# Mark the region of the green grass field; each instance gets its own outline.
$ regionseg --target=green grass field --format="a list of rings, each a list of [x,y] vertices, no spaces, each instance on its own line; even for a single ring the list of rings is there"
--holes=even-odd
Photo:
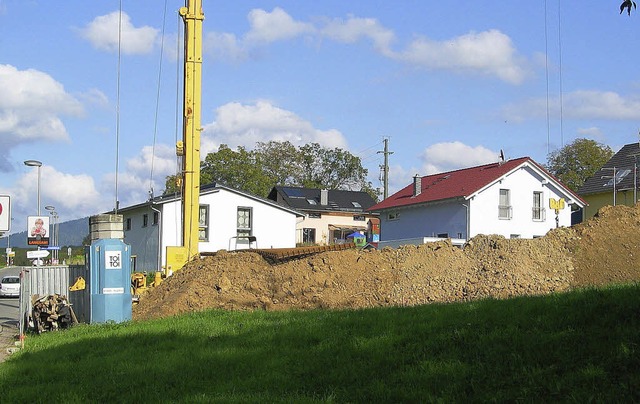
[[[435,304],[417,307],[344,311],[234,312],[212,311],[146,322],[77,326],[69,330],[27,336],[25,349],[0,365],[0,402],[24,402],[185,402],[291,403],[322,402],[394,403],[405,402],[640,402],[640,283],[547,296],[483,301],[461,304]]]

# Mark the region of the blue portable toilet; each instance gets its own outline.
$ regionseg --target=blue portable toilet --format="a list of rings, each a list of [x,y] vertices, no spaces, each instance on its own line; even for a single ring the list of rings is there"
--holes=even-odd
[[[99,239],[93,241],[87,252],[87,261],[89,265],[89,285],[90,291],[89,312],[89,323],[122,322],[132,319],[131,270],[130,258],[131,254],[131,247],[119,239]]]

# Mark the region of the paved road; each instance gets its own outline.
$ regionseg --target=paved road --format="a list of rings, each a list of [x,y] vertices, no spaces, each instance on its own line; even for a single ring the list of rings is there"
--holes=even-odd
[[[8,298],[0,297],[0,324],[2,328],[0,335],[0,362],[2,362],[6,356],[6,348],[15,346],[14,345],[15,338],[18,333],[19,302],[19,298]],[[0,269],[0,277],[8,275],[19,275],[21,267],[9,267]]]

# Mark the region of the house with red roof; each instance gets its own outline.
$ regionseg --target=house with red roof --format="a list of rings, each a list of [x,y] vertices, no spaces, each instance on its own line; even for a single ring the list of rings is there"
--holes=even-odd
[[[395,242],[396,247],[406,240],[406,244],[419,244],[433,239],[448,238],[462,243],[479,234],[490,234],[501,235],[507,238],[533,238],[543,236],[552,228],[571,225],[572,210],[585,207],[585,201],[537,163],[528,157],[510,160],[426,176],[415,176],[410,184],[367,210],[380,214],[380,240],[382,245]]]

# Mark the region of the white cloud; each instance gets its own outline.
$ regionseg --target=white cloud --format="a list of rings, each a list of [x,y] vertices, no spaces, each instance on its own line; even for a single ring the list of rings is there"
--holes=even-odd
[[[128,54],[146,54],[152,51],[156,43],[159,31],[156,29],[148,26],[136,27],[132,24],[129,15],[123,12],[120,19],[120,11],[115,11],[111,13],[103,16],[99,16],[80,30],[82,37],[88,40],[95,48],[110,52],[117,52],[120,44],[121,53]]]
[[[496,29],[477,33],[474,32],[447,40],[439,42],[424,38],[417,38],[403,51],[397,54],[397,58],[406,62],[432,69],[436,69],[460,71],[472,71],[497,77],[502,80],[514,84],[520,84],[528,74],[522,58],[518,56],[511,40],[508,36]]]
[[[248,53],[243,44],[239,41],[235,35],[228,33],[207,33],[205,37],[203,45],[204,51],[212,56],[214,60],[229,60],[235,62],[247,60]]]
[[[617,93],[609,91],[579,90],[563,95],[562,104],[562,118],[575,119],[636,120],[640,119],[640,99],[636,97],[624,97]],[[506,118],[513,121],[521,122],[527,119],[535,119],[546,118],[547,112],[547,99],[540,97],[508,105],[502,108]],[[560,97],[553,97],[548,99],[549,114],[555,118],[560,117]]]
[[[340,19],[332,19],[321,31],[323,35],[338,42],[349,43],[354,43],[363,38],[369,39],[373,42],[375,49],[384,55],[389,56],[394,55],[391,51],[391,45],[395,38],[395,34],[390,30],[381,25],[376,19],[370,18],[359,18],[351,17],[346,20]]]
[[[101,212],[101,205],[104,201],[104,195],[98,191],[92,177],[85,174],[75,175],[59,172],[54,166],[44,164],[40,169],[41,180],[40,185],[41,214],[46,214],[44,207],[48,205],[54,206],[62,221],[65,221],[96,214]],[[34,169],[29,169],[21,176],[17,180],[13,188],[6,192],[12,196],[12,215],[16,220],[16,228],[12,227],[12,231],[19,231],[24,225],[25,217],[37,214],[38,170]]]
[[[279,141],[288,141],[295,145],[300,145],[315,142],[323,146],[332,148],[337,147],[345,149],[347,144],[345,137],[337,129],[321,130],[314,128],[312,124],[294,113],[280,108],[267,101],[259,101],[254,104],[229,103],[220,107],[216,111],[216,117],[214,122],[203,126],[201,150],[202,155],[216,150],[220,144],[226,144],[233,149],[240,145],[252,150],[256,142]]]
[[[290,15],[280,8],[276,6],[271,13],[260,9],[254,9],[250,11],[248,17],[251,29],[245,36],[245,40],[249,42],[263,42],[268,43],[295,38],[303,34],[310,33],[316,29],[310,24],[295,21]]]
[[[10,171],[8,157],[12,149],[22,144],[44,140],[55,141],[68,141],[69,137],[66,129],[61,119],[62,115],[79,116],[83,114],[83,108],[80,102],[65,91],[63,86],[47,74],[33,69],[25,70],[19,70],[13,66],[0,64],[0,171]]]
[[[154,149],[152,146],[144,146],[138,155],[128,160],[126,164],[127,170],[125,174],[125,182],[129,184],[139,184],[141,188],[147,192],[152,188],[155,196],[159,195],[164,190],[165,181],[167,176],[176,174],[177,168],[177,163],[175,149],[167,145],[157,144]]]
[[[423,173],[420,175],[427,175],[485,164],[497,161],[499,158],[499,153],[480,145],[473,147],[458,141],[452,142],[445,142],[434,144],[426,148],[420,157],[423,162]]]
[[[583,90],[570,93],[564,97],[563,108],[563,112],[566,116],[574,118],[597,119],[632,120],[636,120],[640,119],[640,101],[637,97],[626,99],[617,93],[608,91],[598,91]]]
[[[78,98],[82,99],[85,103],[95,105],[103,108],[108,106],[109,102],[108,98],[100,89],[93,88],[83,93],[78,95]]]
[[[375,50],[383,56],[419,67],[469,73],[472,72],[495,77],[512,84],[519,84],[528,76],[529,72],[523,57],[519,55],[510,37],[496,29],[477,33],[473,32],[443,41],[436,41],[423,37],[416,38],[402,51],[393,51],[392,44],[397,40],[394,31],[387,28],[374,18],[362,18],[351,16],[347,18],[321,19],[322,25],[315,26],[310,23],[296,21],[281,8],[275,8],[271,13],[260,9],[253,9],[248,16],[250,30],[240,39],[231,33],[215,33],[206,35],[205,47],[214,57],[240,61],[244,60],[254,52],[257,46],[280,41],[290,40],[305,35],[328,39],[343,43],[354,44],[361,40],[370,40]]]

